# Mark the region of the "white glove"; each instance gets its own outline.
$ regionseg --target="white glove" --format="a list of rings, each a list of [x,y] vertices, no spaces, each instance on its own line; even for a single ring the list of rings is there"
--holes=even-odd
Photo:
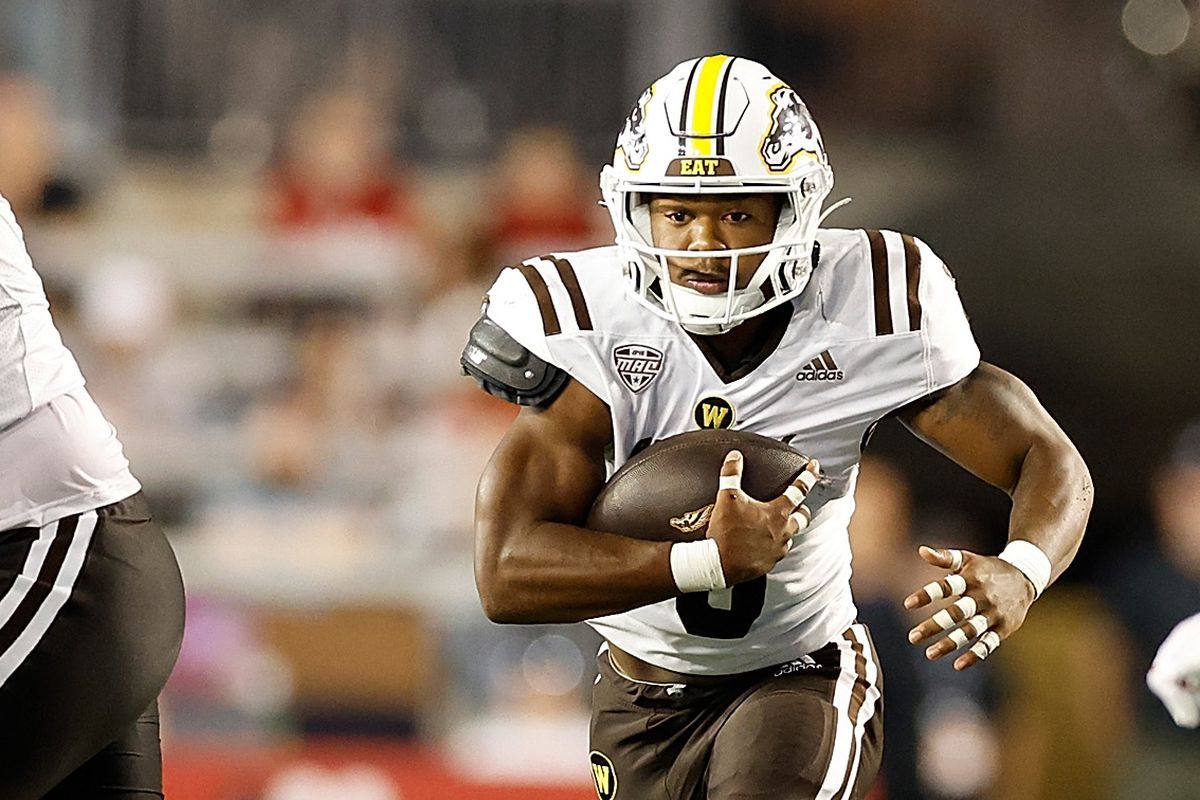
[[[1194,728],[1200,726],[1200,613],[1179,622],[1160,647],[1147,675],[1147,685],[1161,700],[1177,724],[1183,727]]]

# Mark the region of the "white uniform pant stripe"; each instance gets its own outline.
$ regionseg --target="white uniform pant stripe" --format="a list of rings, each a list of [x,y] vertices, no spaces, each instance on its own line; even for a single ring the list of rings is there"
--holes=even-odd
[[[854,726],[849,714],[854,685],[856,680],[855,655],[851,642],[839,637],[837,644],[839,651],[839,675],[836,682],[832,701],[836,716],[833,747],[822,784],[815,800],[832,800],[840,788],[845,777],[854,737]]]
[[[894,333],[910,332],[908,305],[906,264],[903,241],[900,234],[890,231],[883,231],[883,237],[886,244],[888,259],[888,278],[889,296],[888,300],[891,310]]]
[[[21,572],[15,579],[13,584],[0,600],[0,628],[4,627],[35,582],[40,572],[59,525],[57,521],[40,528],[38,539],[31,546]]]
[[[69,598],[82,567],[98,518],[95,510],[80,514],[67,554],[50,590],[26,627],[17,637],[11,646],[0,655],[0,685],[1,687],[34,649]],[[47,527],[56,528],[57,522]]]
[[[850,629],[854,637],[862,647],[865,663],[865,678],[867,685],[864,701],[859,711],[854,731],[855,759],[848,777],[842,799],[851,798],[862,758],[863,742],[866,726],[874,715],[881,696],[879,685],[879,671],[869,639],[862,624],[854,624]]]

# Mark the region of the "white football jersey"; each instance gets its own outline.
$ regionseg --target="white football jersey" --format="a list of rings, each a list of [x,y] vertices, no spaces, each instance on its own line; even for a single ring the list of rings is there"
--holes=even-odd
[[[607,404],[612,416],[614,448],[610,474],[645,444],[699,428],[733,428],[782,440],[804,454],[818,458],[827,477],[809,496],[813,523],[795,539],[788,555],[764,578],[705,595],[689,595],[589,621],[608,640],[645,661],[686,674],[724,674],[747,671],[797,658],[826,644],[854,621],[856,614],[849,586],[851,556],[847,527],[854,507],[853,492],[863,443],[874,423],[903,405],[962,380],[979,364],[979,353],[948,269],[922,241],[890,231],[826,229],[819,232],[821,259],[810,284],[794,303],[791,321],[776,349],[745,374],[724,374],[676,323],[656,316],[629,298],[614,247],[547,256],[504,270],[488,294],[486,314],[533,353],[563,369]]]
[[[22,232],[7,201],[0,196],[0,531],[26,526],[39,527],[70,514],[86,511],[128,497],[141,487],[130,471],[114,431],[85,390],[83,377],[70,351],[64,346],[52,320],[43,286],[28,256]]]

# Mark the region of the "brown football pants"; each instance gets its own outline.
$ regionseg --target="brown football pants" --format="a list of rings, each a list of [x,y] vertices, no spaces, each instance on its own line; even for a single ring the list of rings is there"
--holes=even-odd
[[[836,640],[803,658],[706,685],[654,684],[631,680],[615,671],[606,647],[599,654],[599,674],[593,695],[590,763],[599,799],[603,800],[862,800],[880,767],[882,752],[882,674],[866,627],[856,623]]]
[[[107,800],[163,797],[158,716],[155,701],[175,663],[184,629],[184,590],[175,555],[140,492],[126,499],[82,514],[70,515],[40,528],[20,528],[0,533],[0,613],[9,612],[0,628],[0,800]]]

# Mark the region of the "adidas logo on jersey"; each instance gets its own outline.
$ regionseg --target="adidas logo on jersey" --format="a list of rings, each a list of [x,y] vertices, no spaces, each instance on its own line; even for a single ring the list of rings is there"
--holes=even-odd
[[[781,677],[786,675],[813,669],[820,669],[821,665],[809,655],[804,655],[798,659],[791,661],[779,666],[774,673],[774,677]]]
[[[802,368],[796,375],[796,381],[842,381],[846,375],[837,365],[829,351],[825,351]]]

